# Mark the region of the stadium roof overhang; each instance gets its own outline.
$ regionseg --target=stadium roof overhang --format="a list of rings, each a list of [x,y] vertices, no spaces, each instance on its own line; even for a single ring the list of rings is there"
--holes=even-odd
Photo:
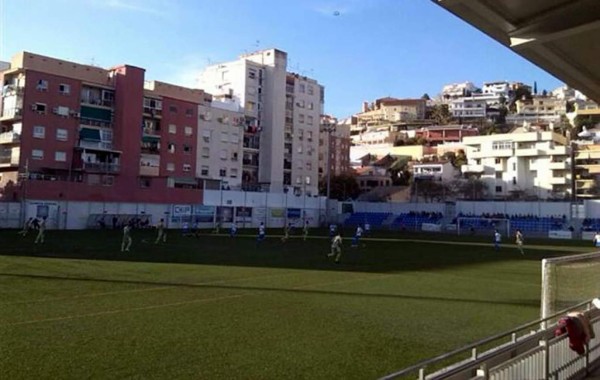
[[[577,89],[596,102],[600,102],[600,0],[546,0],[542,1],[520,0],[431,0],[444,8],[563,81],[570,86]]]

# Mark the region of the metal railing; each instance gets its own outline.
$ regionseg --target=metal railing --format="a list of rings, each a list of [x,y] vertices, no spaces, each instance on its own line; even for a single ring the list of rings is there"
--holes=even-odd
[[[576,310],[587,310],[590,315],[591,299],[550,316],[520,326],[510,331],[495,335],[433,358],[426,360],[404,369],[382,377],[381,380],[387,380],[403,378],[415,378],[420,380],[447,379],[507,380],[520,379],[571,379],[576,376],[583,377],[596,365],[600,356],[600,335],[589,341],[584,355],[579,355],[569,348],[567,335],[553,336],[555,324],[546,329],[539,329],[542,324]],[[594,309],[591,321],[595,330],[600,329],[600,310]],[[495,343],[498,345],[491,349],[484,349]],[[453,359],[455,364],[443,367]],[[500,343],[503,339],[507,342]]]

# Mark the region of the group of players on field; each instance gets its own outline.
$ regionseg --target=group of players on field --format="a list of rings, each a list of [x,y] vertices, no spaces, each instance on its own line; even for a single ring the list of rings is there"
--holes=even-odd
[[[46,222],[46,217],[40,218],[29,218],[25,223],[23,229],[18,233],[25,237],[31,231],[38,231],[34,244],[43,244],[45,240]],[[331,248],[328,257],[334,257],[334,262],[339,263],[342,255],[342,240],[341,233],[336,224],[330,224],[329,229],[329,235],[331,243]],[[121,248],[122,253],[130,250],[132,243],[132,238],[131,234],[133,227],[133,223],[126,223],[123,228],[123,234]],[[351,248],[357,248],[363,235],[369,235],[371,230],[369,223],[365,223],[364,227],[358,224],[351,242]],[[155,226],[157,231],[157,236],[153,244],[165,243],[167,239],[166,229],[164,219],[160,219],[159,223]],[[522,231],[517,229],[515,235],[515,242],[520,253],[524,255],[523,245],[524,243],[524,237]],[[266,227],[262,221],[258,228],[258,234],[256,240],[257,245],[266,240]],[[280,242],[285,243],[288,241],[293,228],[292,223],[287,223],[284,227],[283,236]],[[502,237],[499,231],[495,229],[493,238],[494,250],[499,251],[501,243]],[[310,230],[309,222],[305,221],[302,230],[303,241],[306,241]],[[229,232],[230,237],[236,237],[238,229],[236,223],[232,221]],[[595,247],[600,247],[600,233],[596,233],[593,239],[593,243]],[[217,223],[214,232],[219,234],[220,228],[220,223]],[[190,234],[187,225],[184,228],[184,235]],[[197,235],[199,230],[194,233]]]

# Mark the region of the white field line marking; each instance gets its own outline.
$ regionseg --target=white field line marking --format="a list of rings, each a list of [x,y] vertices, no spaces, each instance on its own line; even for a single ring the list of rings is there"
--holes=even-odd
[[[250,287],[248,292],[226,296],[198,299],[187,301],[140,307],[119,309],[105,311],[85,314],[79,314],[61,317],[24,321],[5,324],[0,326],[16,326],[25,325],[48,322],[52,322],[75,319],[108,315],[116,314],[120,313],[150,310],[171,307],[200,303],[206,303],[214,301],[219,301],[228,299],[239,298],[246,296],[255,296],[262,290],[257,288],[254,292]],[[383,275],[376,277],[372,276],[349,280],[313,284],[281,289],[273,288],[274,291],[281,290],[296,290],[318,286],[327,286],[337,284],[362,281],[379,279],[392,276],[393,275]],[[366,297],[370,294],[365,293]],[[263,292],[267,289],[262,289]]]
[[[66,300],[97,297],[121,294],[146,292],[173,289],[182,286],[194,286],[213,285],[233,282],[238,281],[252,280],[273,278],[294,275],[293,271],[288,273],[280,274],[257,276],[242,277],[240,278],[214,281],[194,283],[189,284],[185,283],[180,284],[174,283],[171,285],[141,289],[136,289],[88,294],[82,295],[61,297],[37,299],[38,300],[28,300],[5,303],[0,303],[0,305],[11,305],[20,304],[39,303],[50,302],[60,300]],[[67,278],[67,280],[76,280],[79,278]],[[96,279],[85,279],[93,281]],[[103,279],[99,279],[99,281],[106,281]],[[119,283],[119,280],[114,281]]]

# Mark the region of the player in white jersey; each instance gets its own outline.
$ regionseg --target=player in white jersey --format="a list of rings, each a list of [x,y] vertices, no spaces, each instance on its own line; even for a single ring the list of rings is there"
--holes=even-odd
[[[342,246],[342,240],[341,235],[338,231],[331,242],[331,251],[328,255],[328,257],[336,256],[335,257],[335,262],[339,264],[342,253],[341,244]]]
[[[518,230],[517,228],[515,236],[515,240],[517,247],[522,255],[524,255],[523,244],[524,239],[522,233],[519,228]]]
[[[494,235],[494,247],[496,251],[499,251],[500,247],[501,239],[501,234],[497,231],[499,230],[495,230]]]
[[[123,228],[123,235],[121,248],[121,252],[124,252],[129,251],[132,243],[131,232],[132,226],[131,228],[131,223],[127,223]]]
[[[596,232],[595,237],[594,235],[593,242],[595,247],[600,247],[600,232]]]
[[[38,233],[34,242],[35,244],[39,243],[42,244],[44,243],[46,226],[46,217],[43,217],[39,223],[38,232]]]
[[[23,236],[23,237],[26,236],[29,231],[32,227],[33,218],[30,217],[27,221],[25,221],[24,225],[22,230],[17,233]]]
[[[160,219],[160,221],[157,225],[156,227],[158,232],[157,233],[157,237],[155,241],[155,244],[157,244],[162,241],[163,243],[166,242],[166,238],[167,238],[166,234],[165,229],[164,219]]]
[[[230,237],[235,237],[237,233],[237,226],[235,222],[232,222],[230,228]]]
[[[266,235],[264,223],[262,221],[259,226],[257,240],[257,244],[258,244],[264,240]]]
[[[358,247],[360,239],[362,236],[363,232],[363,228],[359,225],[356,229],[355,234],[352,241],[352,245],[350,245],[354,248]]]
[[[281,239],[281,240],[284,244],[289,239],[291,228],[291,223],[288,223],[288,224],[284,226],[284,235]]]

